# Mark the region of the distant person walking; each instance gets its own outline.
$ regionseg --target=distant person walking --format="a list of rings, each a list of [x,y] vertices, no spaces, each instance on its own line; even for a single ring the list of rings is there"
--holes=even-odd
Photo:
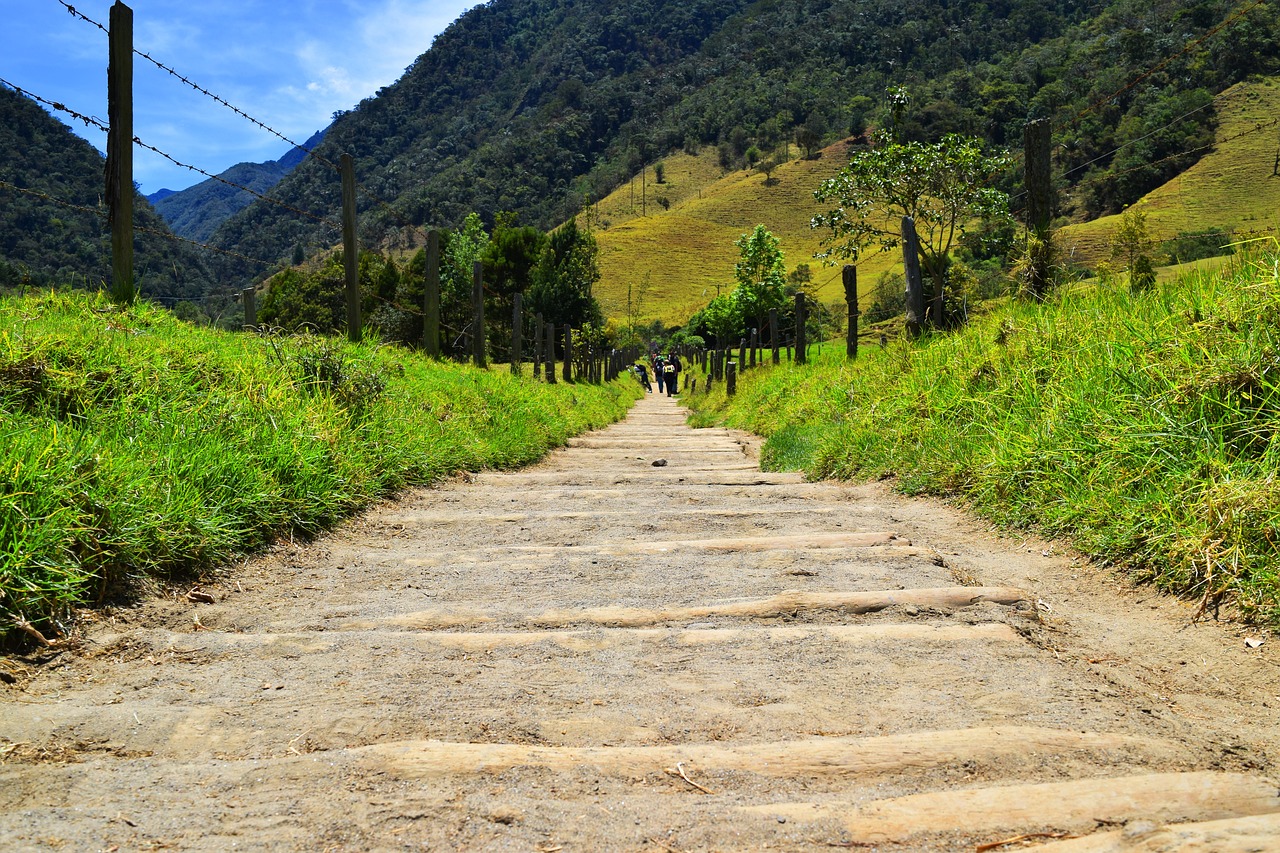
[[[654,368],[655,378],[658,388],[658,393],[663,394],[666,382],[665,363],[663,356],[656,356],[654,360]]]
[[[674,353],[667,356],[666,362],[664,368],[666,388],[666,392],[667,396],[672,396],[679,391],[679,374],[682,368],[682,365],[678,356]]]
[[[642,385],[648,393],[652,393],[653,389],[649,379],[647,369],[641,361],[635,364],[634,369]]]

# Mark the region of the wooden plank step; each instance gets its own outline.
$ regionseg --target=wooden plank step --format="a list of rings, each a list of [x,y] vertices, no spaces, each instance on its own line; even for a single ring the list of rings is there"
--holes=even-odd
[[[1208,853],[1258,853],[1280,850],[1280,813],[1268,814],[1201,822],[1159,825],[1145,822],[1135,822],[1121,830],[1089,835],[1076,839],[1051,843],[1036,847],[1037,853]]]
[[[646,608],[611,606],[590,608],[552,609],[536,614],[490,612],[479,608],[468,610],[439,608],[394,616],[381,623],[432,630],[491,621],[503,617],[522,623],[544,627],[560,627],[580,623],[633,627],[714,617],[767,618],[811,612],[837,611],[850,615],[871,613],[897,605],[953,610],[986,602],[1008,605],[1029,601],[1029,594],[1019,589],[1002,587],[944,587],[938,588],[874,591],[819,592],[789,591],[765,598],[695,606],[660,608]],[[350,629],[379,627],[377,623],[352,621],[344,626]]]
[[[687,744],[629,747],[551,747],[517,744],[450,743],[431,741],[380,744],[349,750],[356,758],[375,757],[380,765],[405,778],[500,772],[514,768],[539,768],[565,772],[585,765],[606,773],[628,775],[659,774],[681,762],[700,775],[739,770],[771,777],[880,776],[986,759],[1025,757],[1035,763],[1046,755],[1077,751],[1092,752],[1127,749],[1161,754],[1169,752],[1173,746],[1160,740],[1099,733],[1012,726],[995,726],[948,731],[935,731],[865,738],[820,738],[756,744]]]
[[[1054,830],[1087,831],[1102,823],[1121,824],[1136,820],[1167,822],[1214,820],[1280,812],[1280,793],[1275,784],[1251,775],[1205,771],[1184,773],[1168,773],[936,792],[861,803],[785,803],[745,807],[744,812],[772,821],[782,819],[809,822],[833,819],[843,824],[852,844],[904,843],[913,837],[933,833],[1029,832]]]

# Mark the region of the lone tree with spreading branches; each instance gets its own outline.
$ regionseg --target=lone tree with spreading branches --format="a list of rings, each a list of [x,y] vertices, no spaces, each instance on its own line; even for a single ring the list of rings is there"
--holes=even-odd
[[[873,147],[856,150],[848,163],[837,175],[823,182],[814,195],[819,202],[836,204],[834,208],[811,219],[811,227],[830,229],[818,258],[856,263],[868,247],[896,248],[902,243],[901,224],[904,215],[913,218],[919,239],[921,267],[931,283],[928,323],[936,328],[946,325],[945,308],[950,252],[969,223],[1008,219],[1008,194],[988,186],[991,179],[1010,164],[1008,156],[984,154],[980,140],[949,133],[936,143],[892,142],[880,137]]]

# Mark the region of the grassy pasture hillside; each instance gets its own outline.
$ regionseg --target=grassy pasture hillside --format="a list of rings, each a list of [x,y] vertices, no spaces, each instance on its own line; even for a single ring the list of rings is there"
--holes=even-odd
[[[810,229],[808,220],[820,210],[812,195],[823,180],[834,175],[847,161],[848,144],[844,142],[826,148],[818,160],[795,159],[776,168],[767,186],[764,174],[754,171],[721,172],[714,149],[706,149],[698,155],[678,154],[665,159],[666,184],[655,184],[651,172],[647,184],[647,216],[641,216],[641,180],[616,190],[593,209],[599,246],[602,279],[595,292],[607,316],[625,316],[629,283],[633,301],[640,299],[639,315],[679,324],[716,294],[716,284],[732,287],[738,252],[733,241],[762,223],[781,240],[788,273],[804,262],[810,265],[823,300],[843,299],[838,271],[814,260],[823,233]],[[891,255],[878,255],[861,265],[860,289],[872,288],[877,274],[895,262]],[[655,200],[664,195],[672,204],[666,211]]]
[[[1190,169],[1138,201],[1133,207],[1146,213],[1148,230],[1154,240],[1167,240],[1179,234],[1201,232],[1211,228],[1224,228],[1244,237],[1256,232],[1272,233],[1280,220],[1280,176],[1275,174],[1280,126],[1273,124],[1280,113],[1280,79],[1270,78],[1261,81],[1240,83],[1225,91],[1216,104],[1219,117],[1215,147]],[[1089,267],[1108,258],[1111,237],[1119,221],[1119,216],[1110,216],[1063,228],[1057,233],[1061,246],[1072,261]]]

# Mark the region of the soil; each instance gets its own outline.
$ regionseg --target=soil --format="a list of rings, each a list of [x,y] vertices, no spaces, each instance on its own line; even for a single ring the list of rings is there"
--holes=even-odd
[[[897,496],[886,484],[847,485],[759,471],[754,438],[722,429],[689,430],[675,401],[651,394],[621,424],[577,439],[536,466],[512,473],[483,472],[403,495],[312,544],[282,544],[265,557],[227,568],[192,594],[189,588],[96,616],[77,643],[0,665],[0,849],[104,850],[190,849],[639,851],[888,849],[1280,850],[1280,793],[1275,755],[1280,739],[1279,640],[1231,623],[1192,623],[1195,606],[1127,585],[1055,542],[1003,538],[952,505]]]

